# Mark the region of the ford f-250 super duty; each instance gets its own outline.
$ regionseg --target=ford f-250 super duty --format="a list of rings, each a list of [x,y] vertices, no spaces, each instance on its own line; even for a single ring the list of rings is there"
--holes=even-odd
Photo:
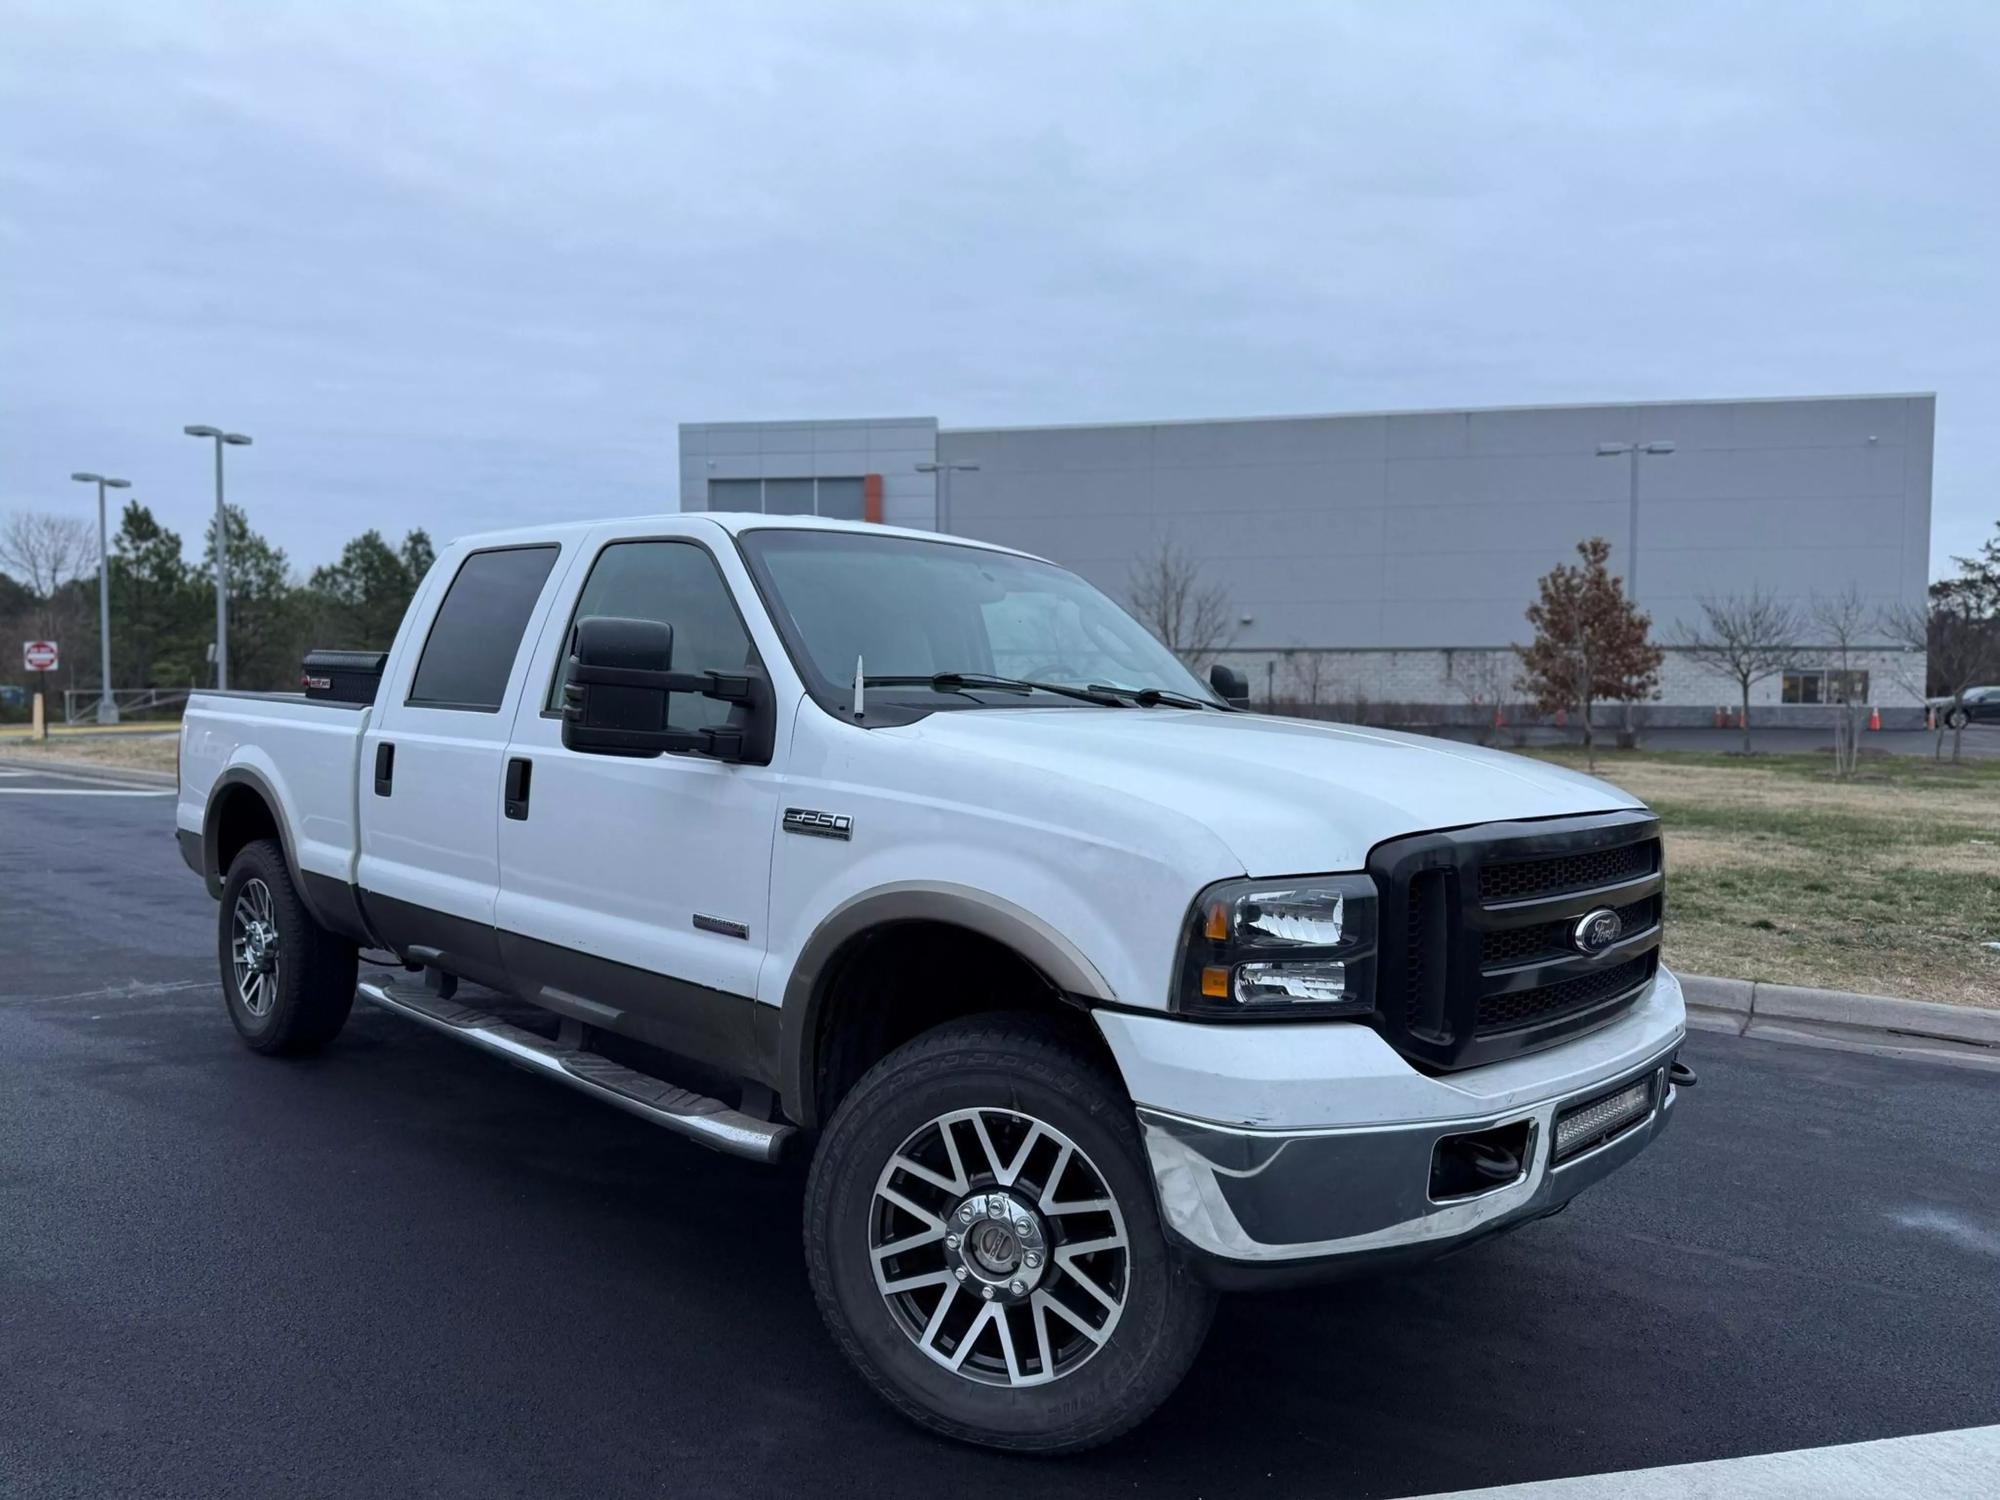
[[[390,1010],[723,1151],[767,1162],[809,1143],[803,1234],[812,1283],[832,1335],[873,1388],[912,1419],[960,1439],[1041,1452],[1080,1448],[1125,1430],[1173,1389],[1201,1345],[1216,1290],[1408,1264],[1549,1214],[1648,1145],[1687,1084],[1681,988],[1659,961],[1663,849],[1656,819],[1620,790],[1549,765],[1427,738],[1250,714],[1228,668],[1203,683],[1099,591],[1047,561],[958,539],[795,517],[679,515],[508,532],[455,543],[425,578],[386,657],[314,653],[302,695],[197,694],[183,727],[177,824],[183,855],[220,900],[218,951],[229,1017],[258,1052],[308,1052],[336,1037],[356,996],[359,952],[381,952],[357,991]]]

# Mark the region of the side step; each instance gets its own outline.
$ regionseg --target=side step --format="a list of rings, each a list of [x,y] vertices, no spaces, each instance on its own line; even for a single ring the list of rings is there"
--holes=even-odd
[[[357,995],[400,1015],[492,1053],[713,1149],[768,1164],[778,1162],[796,1127],[760,1120],[721,1103],[582,1049],[566,1047],[454,998],[445,998],[419,984],[367,979],[357,985]]]

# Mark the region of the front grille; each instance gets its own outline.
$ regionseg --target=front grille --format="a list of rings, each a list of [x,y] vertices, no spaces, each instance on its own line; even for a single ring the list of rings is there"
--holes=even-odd
[[[1534,1022],[1550,1014],[1567,1014],[1590,1007],[1629,990],[1635,990],[1651,976],[1653,965],[1650,956],[1589,973],[1539,988],[1487,996],[1479,1002],[1478,1029],[1483,1033],[1508,1030]]]
[[[1533,926],[1498,929],[1482,934],[1482,968],[1492,969],[1551,955],[1567,955],[1576,951],[1572,941],[1573,921],[1561,920]],[[1626,935],[1636,935],[1657,923],[1658,898],[1649,897],[1613,908]]]
[[[1380,893],[1382,932],[1400,933],[1403,941],[1384,944],[1379,957],[1376,1028],[1411,1061],[1438,1071],[1475,1066],[1545,1046],[1611,1019],[1644,989],[1656,969],[1664,898],[1658,821],[1642,810],[1539,822],[1494,824],[1392,841],[1372,851],[1368,867]],[[1621,918],[1621,936],[1600,953],[1581,952],[1573,939],[1580,917],[1600,908],[1610,908]]]
[[[1636,844],[1573,855],[1485,865],[1480,870],[1479,893],[1482,902],[1514,901],[1544,895],[1606,886],[1653,873],[1657,866],[1657,842]]]

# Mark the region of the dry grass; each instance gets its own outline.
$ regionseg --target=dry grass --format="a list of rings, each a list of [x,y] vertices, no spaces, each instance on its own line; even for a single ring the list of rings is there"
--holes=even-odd
[[[2000,952],[1983,945],[2000,941],[2000,762],[1945,767],[1917,757],[1872,757],[1852,781],[1835,781],[1824,757],[1655,754],[1600,754],[1598,774],[1647,801],[1661,815],[1669,851],[1667,961],[1688,972],[1969,1004],[2000,1005]],[[1580,756],[1556,750],[1544,756],[1580,768]]]
[[[0,756],[20,760],[47,760],[52,766],[65,763],[172,772],[176,763],[177,733],[122,733],[114,735],[53,735],[45,744],[15,737],[0,738]]]

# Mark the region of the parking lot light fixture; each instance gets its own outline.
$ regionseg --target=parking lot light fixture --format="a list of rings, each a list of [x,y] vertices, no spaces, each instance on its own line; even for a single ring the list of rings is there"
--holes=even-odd
[[[214,440],[215,446],[216,550],[216,636],[215,641],[216,689],[227,689],[227,571],[226,548],[227,531],[224,492],[223,447],[228,446],[248,446],[253,441],[249,436],[202,424],[183,426],[184,433],[192,437]]]
[[[98,492],[99,532],[101,687],[96,719],[102,724],[116,724],[118,716],[112,690],[108,590],[108,538],[106,489],[130,489],[128,480],[87,472],[73,472],[72,481],[96,484]]]
[[[1595,453],[1600,457],[1629,457],[1628,548],[1625,571],[1626,592],[1633,606],[1637,607],[1638,554],[1637,547],[1640,480],[1640,461],[1642,456],[1662,456],[1672,454],[1676,446],[1672,440],[1656,440],[1648,442],[1600,442]],[[1628,700],[1624,705],[1624,732],[1629,737],[1635,732],[1634,705]]]
[[[951,487],[951,475],[955,472],[977,472],[981,466],[976,463],[940,461],[926,461],[915,464],[915,471],[937,476],[938,492],[937,496],[938,528],[942,533],[950,531],[951,509],[950,505]]]

